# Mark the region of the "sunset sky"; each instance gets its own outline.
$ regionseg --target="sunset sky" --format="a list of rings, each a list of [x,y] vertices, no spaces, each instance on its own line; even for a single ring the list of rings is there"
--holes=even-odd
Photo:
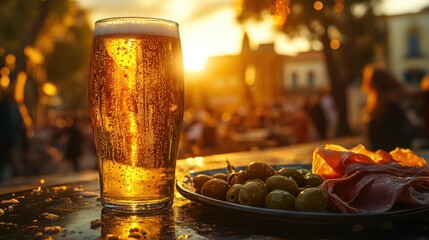
[[[240,52],[243,31],[239,24],[235,21],[235,14],[234,3],[238,0],[203,0],[199,1],[191,0],[149,0],[145,1],[137,0],[94,0],[90,1],[82,0],[78,0],[79,4],[90,12],[90,17],[92,22],[98,19],[109,17],[124,16],[142,16],[164,18],[176,21],[180,26],[180,32],[184,58],[185,70],[190,71],[196,71],[201,69],[209,56],[231,54],[236,54]],[[297,40],[291,41],[283,34],[275,33],[270,30],[269,23],[264,23],[253,26],[247,26],[246,30],[250,31],[250,40],[254,43],[260,43],[275,42],[276,51],[281,54],[295,54],[296,52],[308,50],[309,45],[304,41]],[[412,12],[416,12],[429,5],[428,0],[385,0],[381,10],[388,15]]]

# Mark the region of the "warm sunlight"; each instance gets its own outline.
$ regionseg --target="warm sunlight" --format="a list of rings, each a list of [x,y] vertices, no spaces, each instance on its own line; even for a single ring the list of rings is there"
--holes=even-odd
[[[203,70],[206,64],[208,57],[208,53],[200,50],[202,49],[194,48],[191,47],[187,49],[183,49],[184,68],[186,72],[197,72]]]
[[[241,44],[243,33],[241,28],[235,19],[236,13],[234,7],[233,1],[228,0],[222,1],[203,1],[203,3],[196,5],[191,4],[193,0],[171,0],[158,4],[157,1],[141,1],[133,0],[125,6],[122,1],[114,0],[95,0],[91,1],[79,0],[80,5],[90,10],[90,16],[92,24],[97,19],[122,15],[127,15],[157,17],[166,18],[176,21],[180,24],[180,28],[184,59],[184,64],[185,70],[189,72],[201,71],[204,67],[208,57],[229,54],[238,54],[241,49]],[[279,54],[295,54],[300,51],[305,51],[309,49],[310,44],[301,39],[296,39],[292,40],[283,34],[274,34],[270,26],[266,21],[252,26],[246,26],[252,43],[268,43],[272,41],[276,42],[275,47]],[[406,11],[416,11],[426,4],[427,0],[413,0],[413,4],[408,4],[402,0],[385,0],[381,7],[387,14],[397,14]],[[323,1],[316,1],[319,4]]]

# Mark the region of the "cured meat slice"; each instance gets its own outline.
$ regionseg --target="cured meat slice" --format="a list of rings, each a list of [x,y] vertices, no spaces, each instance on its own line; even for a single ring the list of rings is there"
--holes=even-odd
[[[378,213],[385,212],[393,208],[398,202],[416,205],[429,205],[429,170],[425,168],[408,167],[402,166],[396,163],[382,164],[352,163],[347,167],[345,175],[341,178],[331,179],[325,180],[321,187],[327,191],[331,208],[346,213]]]
[[[326,179],[343,177],[345,167],[349,164],[358,162],[362,163],[375,164],[397,163],[404,166],[417,167],[426,167],[426,160],[417,155],[409,149],[397,148],[389,153],[381,150],[374,152],[368,150],[362,145],[358,145],[355,147],[350,149],[346,149],[338,145],[329,144],[322,148],[318,148],[314,150],[312,164],[313,172],[319,175]]]
[[[429,169],[421,166],[426,166],[426,162],[421,158],[410,151],[405,149],[397,149],[389,153],[382,151],[372,152],[361,146],[348,150],[336,145],[329,145],[324,148],[319,148],[315,150],[313,157],[313,171],[322,176],[325,180],[321,187],[327,191],[330,201],[330,208],[346,213],[379,213],[388,211],[394,207],[398,202],[415,205],[429,205]],[[398,156],[403,158],[398,160]]]

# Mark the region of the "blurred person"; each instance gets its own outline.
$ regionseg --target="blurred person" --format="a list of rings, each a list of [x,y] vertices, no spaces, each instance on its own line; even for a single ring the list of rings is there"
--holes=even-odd
[[[333,97],[329,92],[328,90],[322,90],[320,100],[320,104],[324,112],[327,123],[326,138],[331,138],[335,137],[336,133],[337,118],[337,114],[335,105],[335,101]]]
[[[420,84],[420,87],[423,92],[423,101],[422,112],[423,128],[424,134],[427,139],[429,139],[429,74],[427,74],[422,80]]]
[[[391,151],[397,147],[410,148],[413,135],[410,130],[411,124],[404,110],[400,103],[410,95],[398,80],[388,71],[384,67],[375,65],[367,65],[364,70],[361,88],[362,92],[367,94],[367,102],[365,108],[365,114],[364,119],[367,129],[367,137],[372,150],[380,150]]]
[[[319,96],[315,95],[312,95],[307,98],[306,102],[304,107],[313,123],[314,126],[316,130],[318,138],[321,139],[326,139],[327,135],[328,121],[321,103]]]
[[[204,115],[203,121],[202,140],[202,144],[201,142],[202,147],[215,147],[217,144],[217,121],[212,110],[207,110],[205,114]]]
[[[244,109],[238,109],[238,110],[232,113],[231,118],[229,122],[230,131],[232,134],[237,133],[243,133],[246,131],[245,120],[247,113]]]
[[[12,124],[10,116],[10,100],[6,93],[3,93],[0,97],[0,133],[1,131],[0,138],[0,182],[1,182],[8,177],[10,169],[11,150],[13,137],[11,125]]]
[[[85,169],[98,169],[98,165],[96,153],[95,144],[93,133],[92,125],[89,117],[85,117],[79,121],[80,123],[80,127],[82,135],[82,140],[83,144],[82,149],[82,155],[80,158],[80,169],[84,170]]]
[[[63,155],[61,151],[52,145],[51,138],[48,132],[40,128],[35,130],[34,134],[31,139],[31,142],[28,154],[28,158],[26,160],[26,167],[27,165],[26,174],[29,175],[41,175],[54,173],[65,172],[69,169],[67,165],[62,160]]]
[[[204,124],[199,117],[195,116],[193,120],[191,120],[189,124],[185,127],[184,132],[185,130],[185,136],[189,150],[193,157],[198,156],[201,154],[201,146],[202,136],[204,128]]]
[[[25,174],[24,163],[25,154],[28,146],[28,142],[26,128],[19,110],[18,104],[14,101],[12,93],[5,90],[0,96],[0,182],[10,176],[21,176]]]
[[[266,115],[266,126],[268,133],[267,139],[272,140],[275,145],[280,146],[286,145],[290,143],[289,140],[288,136],[284,135],[283,132],[283,128],[285,124],[286,120],[286,115],[285,110],[282,104],[276,103],[271,106],[269,114]]]
[[[228,130],[229,130],[228,126],[229,120],[230,122],[231,114],[228,112],[225,112],[221,113],[217,123],[217,133],[216,133],[218,140],[222,140],[222,142],[226,140],[227,139],[229,135]]]
[[[80,128],[79,122],[77,118],[73,118],[72,124],[65,129],[65,133],[67,136],[67,142],[65,146],[64,158],[72,163],[72,165],[75,172],[80,171],[80,167],[79,160],[83,153],[83,141],[84,139],[83,134]]]
[[[308,114],[303,108],[302,104],[297,104],[296,109],[292,110],[292,119],[291,124],[294,141],[295,144],[309,142],[311,138],[310,137],[310,130],[311,122],[310,118]]]

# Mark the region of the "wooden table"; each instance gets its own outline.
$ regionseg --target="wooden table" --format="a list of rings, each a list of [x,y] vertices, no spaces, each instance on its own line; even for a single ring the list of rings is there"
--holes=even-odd
[[[190,201],[176,192],[173,207],[160,213],[146,215],[140,214],[118,214],[107,211],[102,208],[99,199],[99,186],[96,172],[86,172],[83,180],[79,182],[79,176],[64,178],[60,185],[61,178],[52,178],[46,177],[46,183],[42,185],[38,182],[28,190],[11,192],[0,195],[0,226],[0,239],[117,239],[121,238],[138,239],[292,239],[296,238],[341,239],[378,237],[401,239],[428,239],[429,233],[429,216],[422,216],[402,221],[384,221],[380,222],[344,224],[340,221],[336,224],[310,224],[296,223],[275,219],[263,219],[227,211],[223,209],[198,204]],[[311,163],[312,152],[316,146],[323,146],[324,142],[315,143],[258,151],[225,154],[213,156],[201,157],[179,160],[177,164],[177,178],[184,176],[190,172],[225,167],[225,158],[237,166],[245,165],[255,160],[262,160],[274,164]],[[337,140],[337,142],[347,147],[353,146],[360,140],[353,138]],[[57,184],[51,187],[50,182]]]

